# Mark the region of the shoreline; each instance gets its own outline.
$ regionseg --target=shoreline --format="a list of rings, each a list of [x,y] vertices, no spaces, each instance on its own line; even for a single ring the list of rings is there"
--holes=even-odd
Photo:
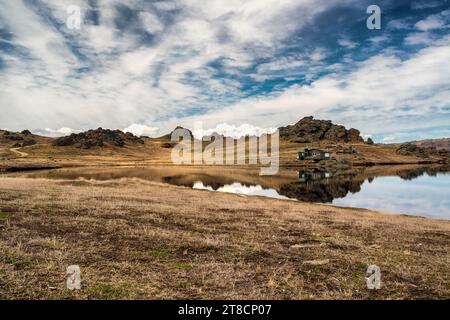
[[[164,167],[197,168],[220,168],[255,169],[259,169],[263,167],[259,165],[229,165],[187,164],[179,165],[168,162],[151,162],[144,160],[129,160],[131,161],[96,163],[98,162],[86,163],[87,164],[78,163],[44,164],[38,161],[34,162],[15,162],[14,164],[10,164],[7,162],[0,162],[0,173],[9,172],[15,172],[39,170],[66,169],[71,168],[100,167],[154,167]],[[405,166],[410,165],[414,166],[429,165],[449,165],[446,161],[428,161],[394,162],[381,162],[359,163],[354,163],[347,169],[356,168],[386,167],[395,166]],[[312,169],[316,168],[321,169],[328,169],[315,165],[308,164],[298,165],[300,164],[293,165],[285,164],[278,167],[281,169]]]
[[[344,199],[352,193],[358,193],[360,189],[356,191],[357,185],[361,186],[366,182],[378,178],[396,176],[403,178],[412,177],[418,177],[426,173],[433,176],[449,168],[438,165],[407,165],[385,166],[357,167],[332,173],[330,177],[319,181],[310,181],[297,184],[299,172],[308,169],[316,169],[311,167],[281,168],[278,174],[274,176],[259,176],[259,166],[213,166],[191,165],[159,165],[151,166],[145,165],[117,164],[113,166],[107,165],[91,165],[67,167],[35,167],[30,170],[13,170],[9,172],[0,172],[0,177],[24,177],[32,179],[47,179],[67,182],[93,180],[100,182],[130,179],[140,179],[144,182],[150,181],[170,186],[176,185],[188,187],[193,190],[203,190],[222,193],[235,194],[247,197],[259,197],[319,204],[335,207],[365,209],[393,215],[406,215],[415,216],[438,220],[449,220],[446,215],[442,216],[437,213],[417,210],[407,211],[401,207],[372,205],[361,203],[345,203]],[[254,186],[262,189],[250,190],[246,190],[247,186]],[[202,182],[197,189],[192,185],[196,182]],[[323,198],[317,197],[323,192]],[[231,186],[231,191],[225,188]]]
[[[114,181],[61,181],[44,179],[0,178],[1,197],[0,269],[4,275],[0,280],[0,298],[19,299],[313,299],[449,299],[450,283],[446,272],[450,255],[450,222],[417,217],[387,214],[364,209],[341,208],[303,202],[285,201],[261,197],[247,197],[233,194],[201,192],[187,188],[133,179]],[[82,268],[83,290],[77,293],[65,290],[65,267],[76,263]],[[383,285],[382,290],[372,291],[365,288],[365,271],[370,264],[377,264],[382,269]]]

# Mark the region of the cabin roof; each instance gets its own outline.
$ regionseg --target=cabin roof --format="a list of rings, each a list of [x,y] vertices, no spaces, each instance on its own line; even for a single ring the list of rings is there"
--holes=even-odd
[[[300,148],[298,152],[304,152],[319,151],[325,153],[329,153],[329,151],[316,148]]]

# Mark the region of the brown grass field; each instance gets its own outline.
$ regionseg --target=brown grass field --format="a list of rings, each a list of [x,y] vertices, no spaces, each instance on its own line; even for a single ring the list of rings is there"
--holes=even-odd
[[[144,145],[127,145],[123,147],[115,147],[95,148],[87,150],[71,146],[63,147],[56,147],[47,142],[21,148],[12,148],[6,145],[0,145],[0,172],[6,171],[12,167],[26,170],[39,168],[95,166],[139,166],[162,165],[171,165],[171,150],[161,147],[166,143],[171,143],[169,139],[153,139],[147,138]],[[324,142],[309,144],[294,143],[284,140],[280,140],[280,167],[296,167],[300,165],[296,159],[299,148],[306,147],[314,147],[331,151],[334,158],[340,161],[345,160],[355,166],[380,165],[423,164],[442,163],[442,158],[437,157],[421,158],[414,156],[405,156],[395,153],[395,147],[387,145],[369,145],[362,143],[353,144]],[[333,152],[338,145],[346,147],[351,146],[356,152],[352,154],[340,154]],[[248,164],[248,153],[246,159]],[[235,147],[235,154],[238,148]]]
[[[103,181],[30,179],[2,176],[0,183],[0,299],[298,299],[450,299],[450,222],[315,204],[208,192],[150,182],[135,178]],[[73,264],[80,265],[82,274],[82,290],[74,292],[65,289],[66,267]],[[382,273],[382,289],[368,290],[365,282],[366,268],[371,264],[379,265]]]

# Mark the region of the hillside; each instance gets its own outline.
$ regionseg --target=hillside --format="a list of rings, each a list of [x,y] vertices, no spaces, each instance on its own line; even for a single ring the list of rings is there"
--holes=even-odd
[[[170,140],[170,135],[166,135],[159,138],[138,137],[130,133],[125,133],[119,130],[112,130],[100,128],[59,138],[39,137],[27,131],[15,133],[0,130],[0,170],[10,167],[17,168],[59,166],[67,167],[93,165],[166,165],[171,164],[171,153],[175,143]],[[415,144],[390,145],[374,144],[369,141],[365,143],[357,129],[348,129],[343,126],[334,124],[330,121],[318,120],[310,116],[302,119],[293,125],[280,128],[280,167],[296,167],[315,164],[297,161],[297,153],[300,148],[318,148],[330,152],[335,160],[320,164],[330,167],[336,167],[353,165],[358,166],[397,164],[424,164],[448,161],[448,153],[443,150],[437,151],[433,148],[429,147],[424,148]],[[202,146],[206,147],[208,143],[204,142]],[[248,163],[248,153],[246,159]]]
[[[125,133],[119,130],[112,130],[99,128],[95,130],[91,130],[77,134],[72,134],[69,136],[59,138],[54,141],[53,145],[58,147],[67,146],[73,146],[77,148],[90,149],[96,147],[113,146],[118,147],[122,147],[128,144],[144,144],[144,140],[136,136],[131,133]]]
[[[444,138],[440,139],[433,139],[417,141],[410,142],[420,147],[426,147],[424,148],[433,147],[439,150],[445,150],[450,151],[450,138]]]
[[[21,132],[13,132],[5,130],[0,130],[0,172],[4,168],[21,168],[21,165],[17,165],[17,161],[15,159],[13,163],[7,160],[11,159],[26,158],[29,154],[22,150],[34,146],[39,146],[44,145],[53,141],[53,138],[45,137],[33,134],[29,130],[25,130]],[[28,164],[24,167],[29,167],[38,168],[42,167],[42,163],[35,163],[31,165]]]
[[[341,125],[337,125],[328,120],[319,120],[315,119],[312,117],[306,117],[302,119],[295,124],[279,128],[281,138],[287,139],[292,142],[305,143],[312,143],[327,140],[325,141],[344,142],[364,142],[364,139],[360,135],[360,131],[354,128],[348,129]]]
[[[47,143],[53,140],[52,138],[36,135],[32,133],[28,130],[25,130],[21,132],[13,132],[5,130],[0,130],[0,147],[7,148],[19,148],[34,145],[40,143]]]

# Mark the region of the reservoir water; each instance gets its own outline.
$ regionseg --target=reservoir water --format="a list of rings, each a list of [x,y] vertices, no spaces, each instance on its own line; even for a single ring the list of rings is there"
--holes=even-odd
[[[277,176],[259,176],[259,169],[224,167],[179,167],[179,166],[153,167],[106,167],[61,169],[28,173],[20,173],[12,174],[32,178],[44,178],[70,180],[114,180],[126,178],[142,179],[198,189],[247,195],[268,197],[287,200],[314,202],[343,206],[372,209],[380,211],[444,219],[450,219],[450,175],[448,167],[410,166],[401,166],[357,168],[341,172],[326,172],[315,169],[282,169]]]

